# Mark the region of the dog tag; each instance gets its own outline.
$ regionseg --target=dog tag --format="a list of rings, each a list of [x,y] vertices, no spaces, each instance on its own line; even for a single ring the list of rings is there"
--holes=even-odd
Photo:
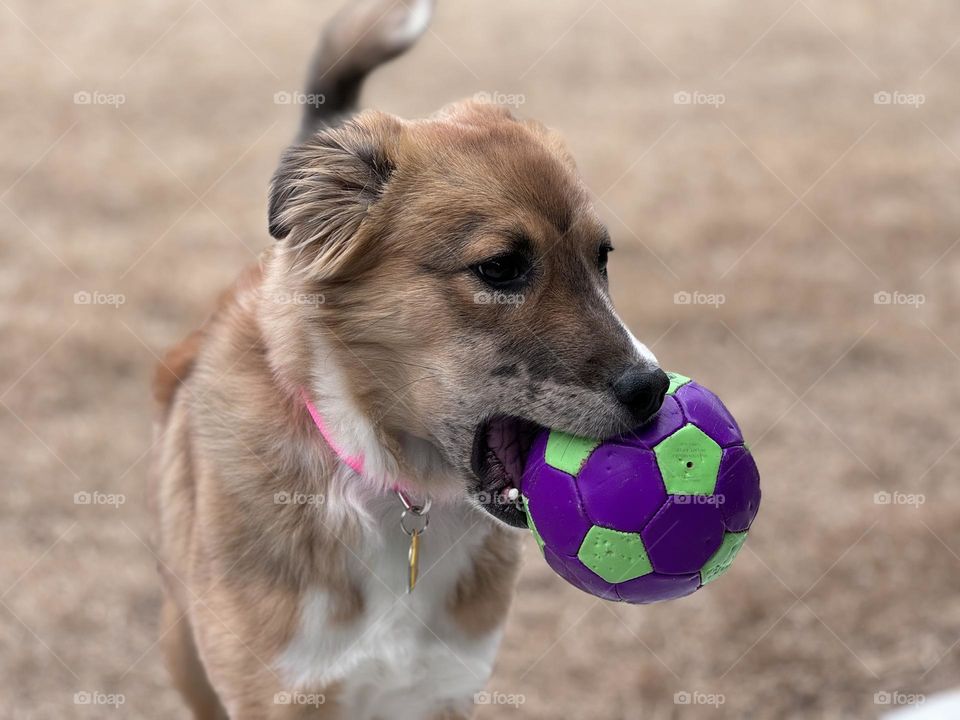
[[[411,533],[410,538],[410,545],[408,553],[408,562],[409,566],[408,585],[407,594],[412,593],[417,582],[419,569],[419,540],[421,532],[419,530]]]
[[[401,530],[410,537],[410,544],[408,552],[408,583],[407,594],[411,594],[418,580],[419,566],[420,536],[427,528],[429,524],[429,511],[432,504],[428,496],[422,505],[414,505],[404,493],[398,489],[396,492],[404,508],[400,520]]]

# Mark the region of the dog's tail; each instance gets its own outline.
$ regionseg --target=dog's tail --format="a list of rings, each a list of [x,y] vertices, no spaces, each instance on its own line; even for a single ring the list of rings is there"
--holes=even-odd
[[[310,65],[299,141],[305,140],[319,129],[337,124],[353,113],[364,79],[373,69],[408,50],[427,28],[432,17],[435,0],[348,0],[348,5],[338,12],[324,29],[319,46]]]

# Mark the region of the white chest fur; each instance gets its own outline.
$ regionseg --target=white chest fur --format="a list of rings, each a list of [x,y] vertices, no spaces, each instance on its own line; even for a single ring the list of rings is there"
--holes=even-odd
[[[431,512],[429,528],[422,537],[419,581],[413,594],[406,595],[408,538],[399,530],[400,503],[392,496],[370,508],[378,527],[364,547],[348,553],[351,573],[363,590],[365,602],[362,616],[348,625],[329,623],[329,597],[325,588],[313,588],[302,597],[298,630],[277,661],[277,670],[292,690],[308,691],[339,681],[341,690],[337,698],[344,708],[343,716],[356,720],[387,718],[399,720],[420,720],[446,709],[470,710],[474,694],[482,689],[489,677],[501,634],[500,629],[480,639],[467,637],[449,618],[446,606],[460,576],[471,567],[471,558],[486,537],[488,521],[466,505],[435,507]]]

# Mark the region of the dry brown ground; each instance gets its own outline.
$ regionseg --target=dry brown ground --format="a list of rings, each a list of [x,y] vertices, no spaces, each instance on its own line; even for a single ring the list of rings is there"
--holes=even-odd
[[[490,690],[525,695],[522,706],[482,709],[483,718],[875,717],[877,691],[928,693],[957,684],[960,667],[960,483],[960,326],[960,202],[960,128],[957,124],[960,6],[931,0],[777,0],[771,3],[440,0],[438,22],[416,51],[376,76],[367,89],[370,104],[404,115],[426,114],[446,101],[480,91],[523,95],[521,111],[565,132],[616,239],[611,285],[624,317],[670,367],[702,379],[727,399],[752,441],[764,479],[764,505],[747,548],[727,578],[688,600],[648,608],[613,606],[583,595],[551,574],[529,541],[521,584]],[[0,229],[0,454],[4,471],[0,539],[0,717],[184,717],[154,646],[158,598],[153,559],[143,544],[144,487],[151,426],[147,387],[155,355],[202,320],[216,294],[265,243],[265,184],[297,121],[293,107],[273,103],[274,92],[297,89],[319,24],[334,10],[331,2],[194,0],[78,2],[6,0],[0,4]],[[75,691],[121,692],[127,700],[119,712],[73,704]],[[74,492],[124,493],[121,508],[75,505]],[[875,91],[924,93],[922,107],[874,104]],[[878,290],[924,294],[923,307],[876,305]],[[721,307],[675,305],[680,290],[726,295]],[[119,308],[74,304],[78,291],[124,294]],[[675,92],[723,93],[721,107],[675,104]],[[125,94],[121,107],[75,104],[79,91]],[[721,693],[720,707],[676,705],[675,692]],[[877,491],[924,494],[923,506],[877,505]]]

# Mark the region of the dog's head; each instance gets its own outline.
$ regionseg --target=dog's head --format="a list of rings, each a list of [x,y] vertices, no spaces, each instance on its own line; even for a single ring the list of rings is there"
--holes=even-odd
[[[501,493],[519,482],[519,473],[534,432],[542,426],[600,438],[635,427],[658,411],[668,382],[648,349],[634,338],[616,315],[609,297],[606,266],[612,243],[578,177],[572,159],[556,135],[539,124],[518,121],[502,108],[461,102],[424,121],[409,122],[368,111],[287,151],[272,183],[269,230],[279,241],[288,296],[322,297],[322,302],[294,304],[290,312],[303,343],[296,356],[307,365],[334,357],[353,404],[369,417],[389,446],[425,450],[431,465],[449,471],[432,474],[463,493],[486,494],[485,510],[516,526],[524,521],[522,509],[500,500]],[[323,379],[308,371],[305,381],[316,384]]]

